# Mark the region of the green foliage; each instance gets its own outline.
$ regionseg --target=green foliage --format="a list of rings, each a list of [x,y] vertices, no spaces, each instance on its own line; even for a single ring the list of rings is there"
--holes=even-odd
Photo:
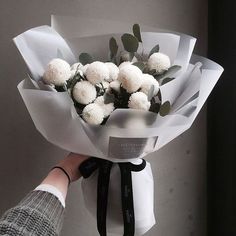
[[[66,85],[61,85],[63,86],[55,86],[55,90],[58,92],[63,92],[67,91],[67,89]]]
[[[170,102],[168,101],[165,102],[161,105],[159,113],[161,116],[165,116],[169,114],[171,106]]]
[[[112,37],[109,42],[110,56],[112,60],[117,54],[118,49],[118,45],[115,38],[113,37]]]
[[[126,33],[127,34],[123,34],[121,37],[121,38],[124,48],[127,52],[131,52],[132,53],[136,52],[139,46],[139,44],[138,39],[134,36],[130,34]]]
[[[145,64],[143,62],[139,61],[137,62],[135,62],[131,65],[137,66],[143,73],[145,66]]]
[[[92,63],[94,61],[92,56],[90,54],[86,53],[81,53],[79,56],[79,61],[84,65]]]
[[[115,100],[115,95],[110,93],[105,93],[103,97],[104,97],[104,103],[106,104],[113,103]]]
[[[148,56],[149,57],[154,53],[160,52],[159,51],[160,49],[159,44],[158,44],[154,46],[151,50]]]
[[[140,28],[139,24],[134,24],[133,27],[133,32],[134,36],[138,39],[139,42],[142,42]]]
[[[155,76],[155,78],[159,80],[162,79],[173,76],[174,74],[178,72],[181,68],[181,66],[177,65],[175,65],[171,67],[170,68],[160,75]]]
[[[169,77],[165,78],[161,81],[160,86],[161,84],[161,86],[170,82],[176,78],[172,77],[172,78]]]
[[[151,103],[151,107],[150,107],[149,111],[156,113],[158,113],[160,109],[160,104],[158,103]]]

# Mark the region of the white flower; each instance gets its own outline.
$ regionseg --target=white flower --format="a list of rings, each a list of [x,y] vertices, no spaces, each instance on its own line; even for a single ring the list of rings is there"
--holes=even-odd
[[[50,61],[47,66],[43,76],[43,79],[46,84],[52,84],[58,86],[64,85],[71,75],[70,66],[67,62],[61,59],[57,58]]]
[[[138,109],[148,111],[150,107],[151,104],[150,103],[148,100],[148,98],[146,94],[142,92],[137,92],[135,93],[134,93],[130,96],[128,104],[128,107],[134,109]]]
[[[130,93],[135,92],[140,88],[142,81],[142,71],[137,67],[133,65],[128,65],[126,66],[125,66],[121,69],[120,70],[118,77],[118,79],[121,83],[123,88],[127,90],[126,91]]]
[[[123,67],[124,67],[128,65],[129,65],[133,64],[129,61],[126,61],[122,62],[119,66],[120,71]]]
[[[109,82],[116,80],[118,76],[119,70],[119,69],[114,63],[110,62],[106,62],[105,64],[107,67],[109,71],[109,78],[106,80]]]
[[[95,101],[94,102],[94,103],[99,105],[102,109],[103,111],[104,117],[108,117],[112,112],[114,109],[114,103],[110,103],[106,104],[104,102],[104,97],[102,96],[98,96],[100,97],[97,97]]]
[[[147,96],[150,89],[151,89],[152,85],[154,86],[154,91],[153,96],[156,96],[159,90],[159,86],[160,88],[158,81],[151,75],[147,74],[143,74],[142,78],[142,82],[141,89],[140,91],[146,94]]]
[[[87,80],[91,82],[93,84],[97,84],[103,81],[104,80],[108,80],[109,76],[109,71],[105,63],[99,61],[95,61],[97,62],[94,62],[89,65],[88,66],[85,73]]]
[[[74,70],[71,70],[71,76],[69,77],[74,77],[76,72],[78,71],[76,69],[72,69]]]
[[[155,70],[159,73],[161,73],[168,69],[170,66],[171,65],[170,58],[166,55],[162,53],[158,52],[159,53],[153,53],[148,60],[147,64],[150,71],[151,70]]]
[[[71,67],[71,70],[80,70],[83,66],[79,61],[78,63],[74,63]]]
[[[80,81],[82,82],[77,82],[73,89],[73,96],[76,101],[81,104],[86,104],[90,103],[95,100],[96,96],[97,95],[95,86],[90,83],[91,82],[85,81]]]
[[[116,80],[114,81],[112,81],[109,85],[109,90],[112,89],[116,91],[116,92],[120,92],[120,85],[121,85],[120,81]]]
[[[85,121],[89,124],[93,125],[97,125],[101,124],[104,118],[103,110],[102,109],[98,104],[92,103],[90,104],[89,104],[83,109],[82,116]]]
[[[83,66],[79,69],[81,70],[83,74],[85,74],[87,69],[90,64],[87,64]]]

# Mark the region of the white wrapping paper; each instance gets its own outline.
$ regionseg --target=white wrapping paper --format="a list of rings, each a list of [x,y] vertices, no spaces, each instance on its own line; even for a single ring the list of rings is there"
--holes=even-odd
[[[146,161],[146,168],[139,172],[132,172],[133,199],[134,201],[135,225],[135,235],[142,235],[148,231],[155,223],[154,208],[154,186],[152,173],[150,164]],[[114,164],[111,170],[108,198],[107,221],[107,231],[111,233],[119,235],[123,235],[123,220],[121,203],[120,178],[120,170],[118,164]],[[83,179],[82,184],[82,190],[84,194],[84,199],[85,205],[88,210],[94,217],[96,216],[97,198],[97,180],[98,174],[96,171],[92,176],[87,179]],[[133,164],[140,164],[141,160],[139,159],[134,160],[136,161],[132,161]]]
[[[171,101],[171,112],[165,117],[149,112],[145,112],[129,109],[118,109],[113,112],[105,125],[101,126],[91,126],[83,121],[76,112],[68,92],[57,92],[39,82],[45,67],[50,60],[57,57],[62,57],[72,64],[76,61],[75,56],[82,52],[87,52],[91,54],[98,60],[106,61],[108,53],[108,43],[111,36],[115,37],[120,45],[121,32],[127,31],[127,23],[117,22],[109,23],[105,20],[52,16],[52,25],[58,32],[47,26],[43,26],[32,29],[18,36],[14,40],[24,59],[32,76],[19,83],[18,88],[27,108],[38,131],[50,142],[68,151],[97,157],[116,162],[128,161],[139,162],[138,158],[145,157],[148,153],[156,151],[178,136],[190,127],[219,78],[223,70],[221,66],[210,60],[192,54],[196,39],[190,36],[174,32],[169,32],[145,26],[140,28],[152,31],[142,33],[143,44],[145,52],[149,52],[151,48],[158,43],[161,51],[170,57],[172,64],[181,65],[182,69],[177,75],[175,79],[161,87],[162,102]],[[132,172],[132,178],[134,198],[135,222],[136,235],[141,235],[151,228],[155,222],[153,211],[153,180],[150,166],[148,162],[146,168],[140,172]],[[111,171],[109,193],[107,224],[108,232],[122,234],[123,225],[120,196],[120,174],[115,164]],[[96,217],[96,197],[97,171],[91,177],[82,181],[82,186],[86,208]]]

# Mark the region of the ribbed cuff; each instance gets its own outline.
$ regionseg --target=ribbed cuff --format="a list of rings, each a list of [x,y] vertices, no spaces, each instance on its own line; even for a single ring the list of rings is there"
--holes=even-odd
[[[44,216],[48,218],[48,219],[55,228],[58,233],[61,230],[63,218],[64,209],[61,203],[57,198],[57,197],[52,194],[48,192],[40,191],[31,191],[20,203],[20,205],[23,206],[28,207],[35,210],[39,212]]]

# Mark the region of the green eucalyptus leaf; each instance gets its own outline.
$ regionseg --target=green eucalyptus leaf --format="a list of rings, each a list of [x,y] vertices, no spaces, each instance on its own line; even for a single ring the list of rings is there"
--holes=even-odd
[[[90,54],[86,53],[81,53],[79,56],[79,61],[84,65],[92,63],[94,61],[92,56]]]
[[[169,101],[167,101],[163,103],[160,108],[159,114],[162,116],[167,116],[165,115],[169,114],[171,106]]]
[[[111,55],[111,51],[109,57],[110,58],[110,62],[111,62],[117,65],[117,58],[115,56]]]
[[[167,70],[161,74],[159,76],[158,74],[154,76],[157,80],[166,79],[164,78],[171,77],[177,72],[181,69],[181,66],[177,65],[175,65],[171,67]]]
[[[59,92],[63,92],[67,91],[67,89],[66,85],[63,85],[59,86],[55,86],[56,91]]]
[[[150,108],[149,111],[156,113],[158,113],[160,109],[160,104],[158,103],[153,103]]]
[[[144,60],[143,59],[144,55],[142,55],[136,52],[134,56],[136,57],[138,61],[146,61]]]
[[[151,74],[149,72],[149,68],[146,66],[148,65],[146,65],[143,70],[143,73],[146,73]]]
[[[139,61],[137,62],[135,62],[131,65],[137,66],[142,72],[144,70],[145,66],[145,64],[143,62]]]
[[[138,39],[139,42],[142,42],[140,28],[139,24],[134,24],[133,27],[133,32],[134,36]]]
[[[164,78],[161,82],[161,86],[162,85],[166,84],[175,79],[174,77],[170,78],[171,77],[166,77],[168,78]]]
[[[131,62],[132,61],[135,55],[135,53],[131,52],[129,52],[129,57]]]
[[[156,70],[155,69],[149,70],[147,67],[148,71],[148,74],[155,76],[156,72]]]
[[[118,49],[118,45],[115,38],[113,37],[112,37],[109,42],[109,47],[111,54],[111,58],[115,57],[117,53]]]
[[[149,101],[154,97],[154,85],[151,85],[151,87],[149,91],[148,92],[148,96],[147,94],[148,98],[148,102]]]
[[[158,44],[154,46],[151,50],[148,57],[149,57],[154,53],[155,53],[159,52],[160,46],[159,48],[159,44]]]
[[[82,79],[81,78],[78,74],[78,76],[75,76],[67,81],[67,88],[69,89],[73,89],[73,88],[77,82],[78,82]]]
[[[176,73],[181,69],[181,66],[177,65],[174,65],[168,69],[165,73],[165,77],[167,77],[171,76]]]
[[[137,51],[139,44],[138,39],[134,36],[130,34],[126,33],[127,34],[123,34],[121,38],[124,48],[127,51],[133,53]]]

